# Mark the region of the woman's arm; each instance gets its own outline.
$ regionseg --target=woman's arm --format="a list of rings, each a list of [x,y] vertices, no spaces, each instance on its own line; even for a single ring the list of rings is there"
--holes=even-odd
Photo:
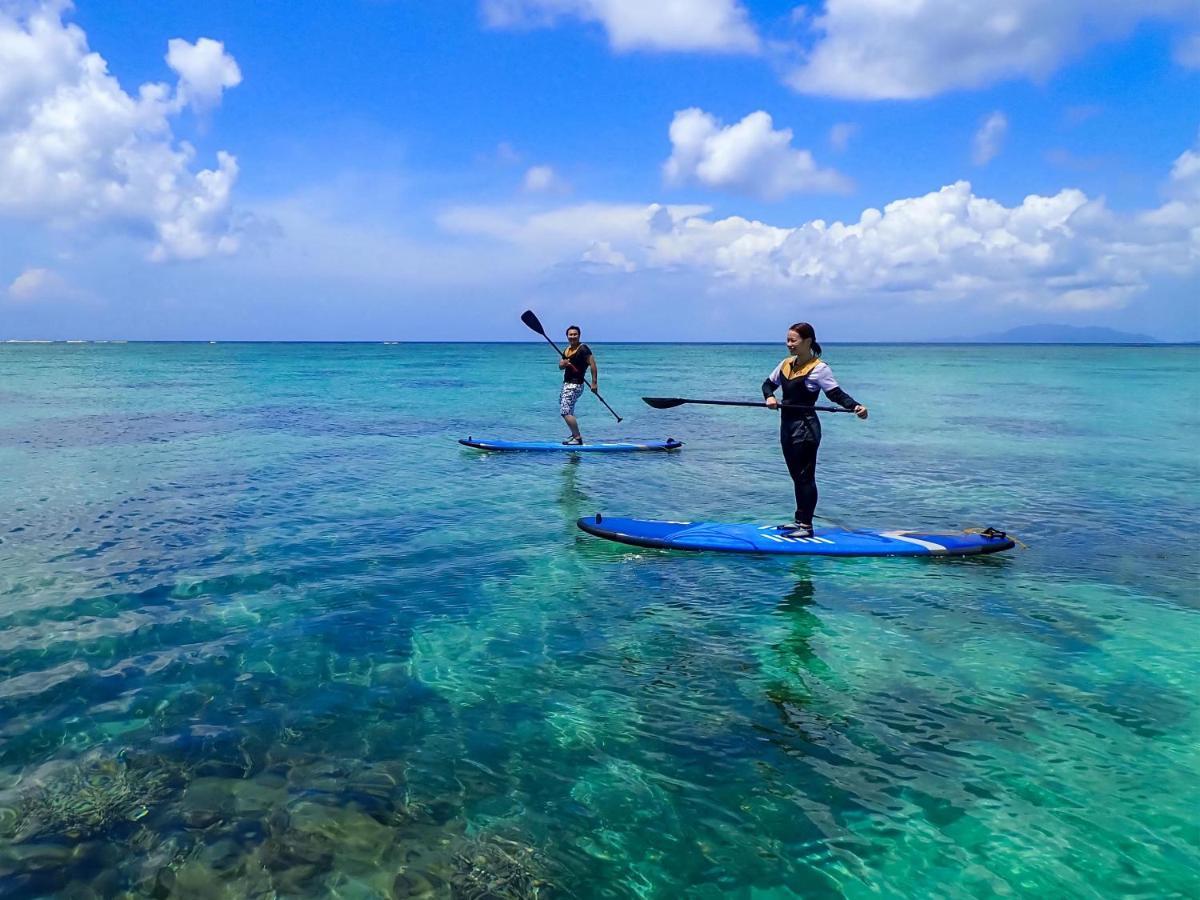
[[[822,364],[809,376],[820,388],[831,401],[856,414],[859,418],[866,419],[868,415],[867,407],[859,403],[844,390],[840,386],[834,377],[831,368],[826,364]]]
[[[770,408],[775,408],[778,404],[774,394],[779,385],[781,377],[782,361],[763,382],[761,388],[766,405]]]

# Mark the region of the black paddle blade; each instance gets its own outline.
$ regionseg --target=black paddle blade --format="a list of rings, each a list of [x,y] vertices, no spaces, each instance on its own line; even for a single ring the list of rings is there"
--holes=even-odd
[[[542,336],[546,336],[543,327],[535,313],[531,310],[526,310],[521,316],[522,322],[529,328]]]
[[[686,400],[679,398],[649,397],[642,397],[642,400],[651,407],[657,409],[669,409],[684,404]]]

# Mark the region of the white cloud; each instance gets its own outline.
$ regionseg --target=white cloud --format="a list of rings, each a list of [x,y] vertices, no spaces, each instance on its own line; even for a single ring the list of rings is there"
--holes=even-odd
[[[636,270],[636,266],[622,253],[616,250],[607,241],[597,241],[587,248],[580,257],[582,262],[592,265],[600,269],[611,269],[626,272],[632,272]]]
[[[438,218],[438,224],[449,233],[466,236],[478,236],[519,246],[527,252],[526,264],[538,268],[576,261],[593,245],[606,244],[610,248],[628,245],[632,236],[644,234],[661,235],[674,230],[675,222],[706,214],[710,208],[703,206],[678,206],[584,203],[536,213],[499,207],[457,207],[446,210]],[[636,249],[629,249],[625,256],[642,256]]]
[[[799,92],[859,99],[908,99],[932,96],[949,90],[980,87],[1009,78],[1043,79],[1092,44],[1128,33],[1139,21],[1152,18],[1191,20],[1195,17],[1195,0],[1141,0],[1137,3],[1084,0],[874,0],[826,0],[823,12],[808,21],[812,45],[801,65],[790,74],[788,81]]]
[[[31,302],[62,294],[66,291],[66,283],[57,273],[45,268],[29,268],[16,277],[7,290],[7,297],[16,302]]]
[[[1174,49],[1174,60],[1183,67],[1191,69],[1200,69],[1200,32],[1196,32],[1178,41]]]
[[[988,116],[974,136],[972,144],[972,159],[975,164],[980,166],[985,165],[997,155],[1008,129],[1008,119],[1001,111],[995,111]]]
[[[1200,202],[1200,139],[1198,139],[1197,148],[1186,151],[1175,160],[1170,175],[1168,190],[1175,198]]]
[[[1171,233],[1177,229],[1190,229],[1193,253],[1200,258],[1200,136],[1198,136],[1196,146],[1184,152],[1175,160],[1165,187],[1168,202],[1160,208],[1143,214],[1141,220],[1157,233]]]
[[[218,103],[222,89],[236,82],[236,65],[216,41],[172,42],[168,57],[181,76],[175,91],[160,83],[143,84],[135,97],[126,93],[108,71],[105,59],[88,50],[86,35],[76,26],[62,22],[63,3],[45,2],[24,13],[0,12],[0,215],[43,222],[65,229],[116,227],[153,235],[152,259],[160,260],[197,258],[236,249],[230,194],[238,173],[235,157],[219,152],[216,168],[192,172],[193,147],[174,140],[170,121],[189,103],[203,106]]]
[[[493,27],[547,27],[566,17],[599,24],[607,31],[611,46],[618,51],[644,50],[681,51],[756,52],[760,44],[745,9],[738,0],[482,0],[482,10],[486,22]]]
[[[736,217],[713,220],[707,207],[587,204],[540,212],[511,208],[458,208],[444,213],[439,224],[452,233],[490,238],[518,251],[499,255],[523,257],[529,266],[545,270],[573,265],[585,274],[598,266],[633,274],[701,275],[716,290],[721,284],[848,303],[863,299],[1019,304],[1042,309],[1091,309],[1122,306],[1160,276],[1190,276],[1200,270],[1200,144],[1178,157],[1167,188],[1175,199],[1160,208],[1133,215],[1118,215],[1077,189],[1065,189],[1052,196],[1031,195],[1012,207],[975,194],[967,182],[958,182],[918,197],[897,200],[880,209],[868,209],[854,222],[814,220],[786,228]]]
[[[664,175],[669,185],[692,183],[769,199],[777,199],[800,191],[840,191],[849,189],[849,181],[834,170],[819,168],[809,151],[791,147],[793,132],[789,129],[774,130],[771,116],[763,111],[753,112],[734,125],[724,127],[714,116],[696,108],[676,112],[669,130],[673,153],[664,165]]]
[[[523,189],[530,193],[556,193],[566,192],[569,188],[568,184],[559,176],[551,166],[545,165],[530,166],[523,179]]]
[[[859,130],[859,126],[854,123],[836,123],[831,127],[828,140],[831,147],[838,152],[844,151],[853,137],[856,136]]]
[[[178,97],[202,112],[219,105],[225,89],[234,87],[241,83],[242,75],[234,58],[225,52],[223,43],[207,38],[200,38],[194,45],[180,39],[171,39],[168,43],[167,65],[180,76]]]

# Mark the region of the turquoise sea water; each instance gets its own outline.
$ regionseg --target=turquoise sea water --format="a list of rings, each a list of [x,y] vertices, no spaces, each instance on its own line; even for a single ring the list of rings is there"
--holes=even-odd
[[[555,358],[544,345],[129,345],[0,345],[0,896],[359,897],[1184,897],[1200,891],[1200,744],[1196,516],[1200,494],[1200,351],[1194,348],[837,346],[826,353],[844,387],[872,409],[869,422],[828,416],[820,467],[821,513],[853,525],[940,528],[995,525],[1018,535],[1029,549],[971,560],[779,560],[638,550],[588,538],[572,524],[583,513],[782,522],[792,506],[771,412],[690,407],[657,413],[637,401],[640,394],[753,398],[782,349],[768,346],[597,346],[603,394],[627,420],[617,426],[591,396],[580,400],[586,438],[679,438],[682,453],[592,457],[481,454],[458,447],[457,437],[559,437]]]

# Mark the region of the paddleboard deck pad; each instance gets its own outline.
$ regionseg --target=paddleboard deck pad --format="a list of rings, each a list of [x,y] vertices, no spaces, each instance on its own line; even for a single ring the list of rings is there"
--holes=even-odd
[[[476,449],[494,451],[584,452],[624,452],[647,451],[672,451],[681,448],[684,444],[671,438],[658,441],[601,442],[572,445],[549,441],[513,441],[494,439],[476,439],[469,437],[458,441],[462,445]]]
[[[851,557],[856,556],[961,556],[994,553],[1011,549],[1016,543],[1004,533],[990,528],[980,532],[938,533],[898,530],[892,531],[848,530],[840,528],[817,528],[811,538],[793,538],[777,525],[733,524],[647,520],[596,515],[578,519],[577,527],[594,536],[635,546],[692,551],[712,551],[749,554],[801,555]]]

